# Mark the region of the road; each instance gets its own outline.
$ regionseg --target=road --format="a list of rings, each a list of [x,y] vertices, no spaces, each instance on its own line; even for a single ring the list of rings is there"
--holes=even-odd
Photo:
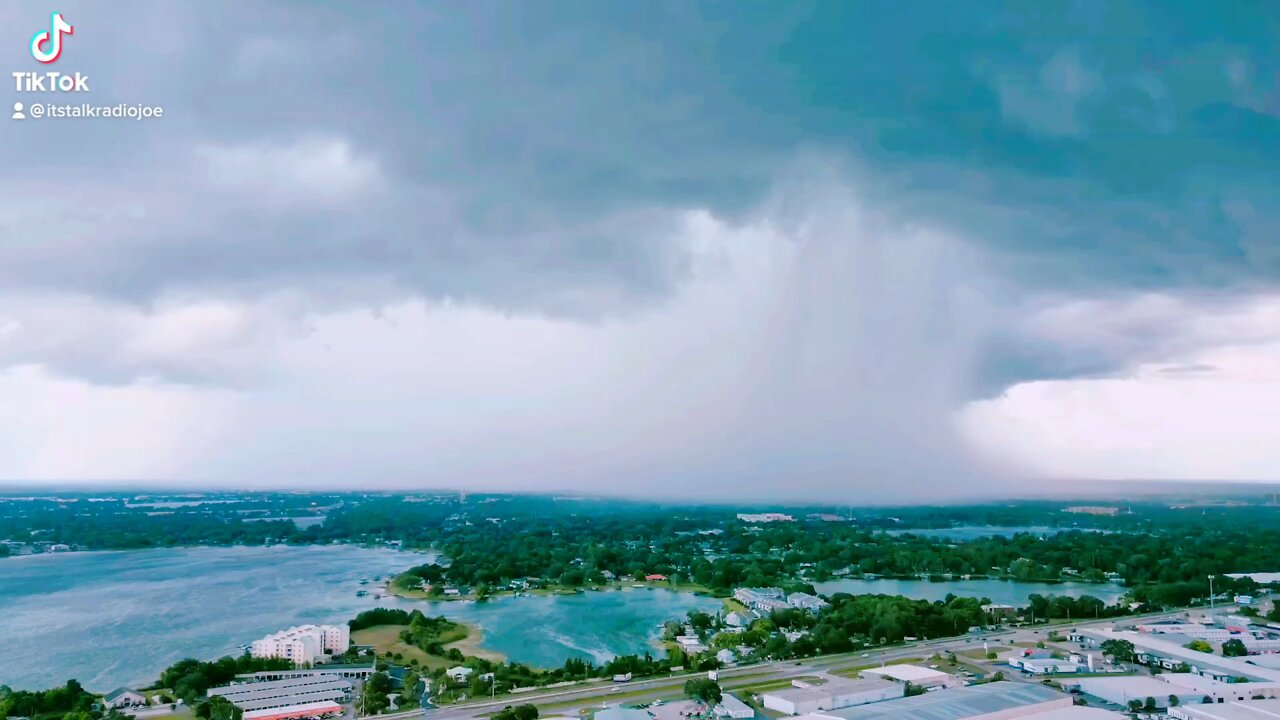
[[[1166,618],[1206,608],[1187,609],[1120,618],[1065,621],[988,633],[979,636],[967,635],[914,642],[882,649],[813,657],[801,660],[770,661],[719,670],[720,683],[727,689],[735,688],[734,678],[740,678],[737,686],[754,685],[808,675],[836,668],[883,663],[951,650],[956,651],[971,648],[985,640],[997,639],[1002,643],[1042,641],[1054,629],[1110,626],[1117,622],[1133,623]],[[625,702],[644,702],[644,698],[635,698],[635,692],[648,690],[650,700],[681,693],[685,680],[705,676],[706,672],[693,672],[620,684],[597,680],[548,691],[533,691],[490,700],[478,700],[450,706],[381,715],[384,720],[406,720],[410,718],[425,718],[429,720],[468,720],[489,715],[510,705],[531,703],[541,705],[569,706],[562,710],[558,707],[555,714],[573,715],[578,710],[613,702],[611,696],[625,694]]]

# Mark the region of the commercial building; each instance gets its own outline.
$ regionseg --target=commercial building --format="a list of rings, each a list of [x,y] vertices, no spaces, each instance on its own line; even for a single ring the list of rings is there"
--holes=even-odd
[[[1261,682],[1280,682],[1280,670],[1252,664],[1242,659],[1225,657],[1192,650],[1154,635],[1135,632],[1088,628],[1075,633],[1071,638],[1097,648],[1108,640],[1124,640],[1133,644],[1138,661],[1147,664],[1157,665],[1168,670],[1180,669],[1184,664],[1191,672],[1221,680],[1240,678]]]
[[[645,710],[617,707],[609,707],[595,712],[594,716],[595,720],[653,720]]]
[[[794,521],[793,516],[781,513],[738,513],[737,518],[742,521],[749,523],[790,522]]]
[[[903,697],[905,688],[901,684],[879,679],[868,679],[846,680],[830,680],[822,685],[813,685],[793,679],[791,688],[763,693],[760,697],[765,708],[791,715],[800,715],[825,710],[835,710]]]
[[[1011,653],[1007,658],[1008,664],[1029,674],[1040,675],[1071,674],[1093,670],[1095,660],[1092,656],[1073,653],[1065,658],[1054,657],[1049,651],[1028,649]]]
[[[981,606],[981,610],[992,618],[996,622],[1014,618],[1017,616],[1017,608],[1011,605],[1003,604],[987,604]]]
[[[329,702],[340,703],[351,701],[352,681],[332,676],[321,675],[272,681],[243,683],[208,689],[208,697],[222,696],[245,712],[283,708]]]
[[[1062,681],[1063,686],[1123,707],[1133,700],[1144,701],[1149,697],[1154,699],[1159,707],[1166,707],[1171,696],[1178,697],[1178,705],[1240,701],[1255,698],[1280,698],[1280,683],[1246,682],[1229,683],[1193,673],[1164,673],[1153,676],[1121,676],[1082,678]]]
[[[714,709],[716,715],[720,717],[729,718],[736,720],[744,720],[755,717],[755,713],[754,709],[741,700],[731,694],[724,694],[721,701]]]
[[[249,653],[256,658],[279,658],[291,660],[298,666],[314,663],[326,653],[341,653],[346,651],[350,644],[350,631],[348,625],[307,625],[295,627],[265,637],[252,643]]]
[[[1050,689],[1043,686],[1002,681],[979,685],[946,689],[915,696],[891,700],[881,703],[810,715],[806,720],[1072,720],[1095,716],[1076,714],[1071,696]]]
[[[1074,660],[1049,657],[1022,657],[1012,656],[1008,661],[1010,665],[1032,675],[1049,675],[1072,674],[1088,671],[1088,667],[1080,662]]]
[[[317,702],[276,708],[244,712],[242,720],[301,720],[305,718],[320,718],[335,717],[343,714],[343,707],[333,702]]]
[[[1169,716],[1180,720],[1274,720],[1280,716],[1280,700],[1263,700],[1196,706],[1181,706],[1169,709]]]
[[[883,667],[867,669],[860,672],[861,676],[865,678],[889,680],[898,683],[905,684],[909,683],[914,686],[924,688],[959,686],[963,684],[956,677],[941,671],[913,665],[887,665]]]

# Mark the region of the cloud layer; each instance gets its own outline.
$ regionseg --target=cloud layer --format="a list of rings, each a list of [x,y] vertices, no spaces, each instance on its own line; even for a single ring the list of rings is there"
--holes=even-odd
[[[543,2],[536,9],[498,2],[450,9],[399,5],[97,3],[69,1],[59,8],[76,26],[59,67],[91,75],[95,102],[164,104],[158,123],[15,123],[0,160],[0,478],[41,481],[134,479],[227,485],[444,486],[578,490],[708,498],[801,497],[853,502],[1002,492],[1023,476],[1275,478],[1274,423],[1250,423],[1274,406],[1279,213],[1280,99],[1275,17],[1258,9],[1111,2],[982,12],[940,1],[905,24],[893,7],[828,3],[749,7],[656,2],[639,7]],[[25,43],[47,19],[44,9],[2,7],[0,59],[16,69],[33,66]],[[146,44],[119,42],[122,27]]]

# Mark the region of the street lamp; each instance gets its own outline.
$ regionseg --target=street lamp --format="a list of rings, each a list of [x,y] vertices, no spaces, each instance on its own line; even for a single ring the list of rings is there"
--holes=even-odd
[[[1215,613],[1214,608],[1215,608],[1213,582],[1215,578],[1215,575],[1211,574],[1208,577],[1210,593],[1210,607],[1211,611],[1210,614],[1212,617]]]

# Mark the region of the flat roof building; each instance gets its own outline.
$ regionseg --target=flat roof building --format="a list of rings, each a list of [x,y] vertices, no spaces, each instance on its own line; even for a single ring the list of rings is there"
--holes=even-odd
[[[314,663],[326,653],[341,653],[346,651],[350,644],[350,631],[348,625],[305,625],[290,628],[253,642],[250,648],[250,654],[256,658],[278,658],[291,660],[298,666]]]
[[[932,669],[914,665],[901,664],[863,670],[859,673],[864,677],[875,679],[886,679],[901,683],[910,683],[915,686],[924,688],[939,687],[946,687],[962,684],[953,676],[947,673]]]
[[[644,710],[630,708],[614,707],[609,707],[595,712],[594,716],[594,720],[652,720],[649,714]]]
[[[830,680],[822,685],[813,686],[805,685],[762,693],[761,698],[765,708],[791,715],[800,715],[825,710],[833,710],[883,701],[902,697],[906,691],[903,685],[881,679],[868,679],[846,680]]]
[[[299,720],[304,718],[336,716],[343,713],[343,708],[335,702],[317,702],[269,709],[244,712],[242,720]]]
[[[222,696],[246,712],[325,702],[344,702],[350,699],[352,691],[352,681],[328,675],[320,675],[271,681],[242,683],[208,689],[207,697]]]
[[[1037,718],[1036,713],[1073,708],[1073,697],[1042,686],[1001,681],[979,685],[947,689],[875,704],[815,714],[814,719],[830,718],[836,720],[983,720]]]
[[[1259,701],[1235,702],[1219,704],[1170,708],[1170,716],[1179,720],[1274,720],[1280,716],[1280,700],[1263,700]]]
[[[722,717],[732,718],[735,720],[743,720],[755,717],[755,713],[754,709],[741,700],[731,694],[723,694],[721,702],[715,708],[715,715]]]
[[[1166,669],[1173,669],[1184,662],[1193,672],[1221,679],[1241,677],[1249,680],[1267,682],[1280,682],[1280,670],[1255,665],[1240,659],[1219,656],[1189,649],[1177,643],[1144,633],[1089,628],[1081,630],[1078,635],[1081,639],[1095,647],[1100,647],[1103,642],[1113,639],[1131,641],[1140,661],[1161,665]]]

